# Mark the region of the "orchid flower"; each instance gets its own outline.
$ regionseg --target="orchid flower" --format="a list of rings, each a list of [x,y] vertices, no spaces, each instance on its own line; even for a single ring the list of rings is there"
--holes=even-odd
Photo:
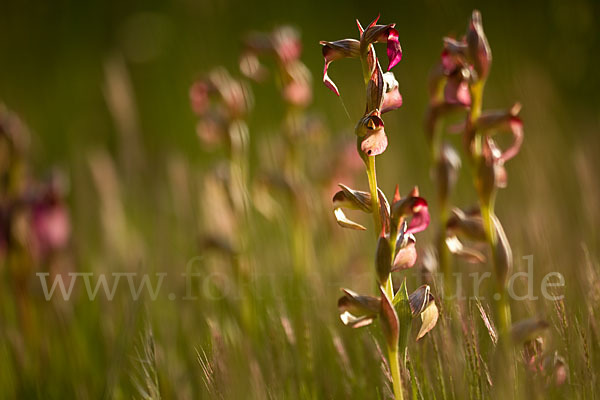
[[[365,57],[371,50],[372,43],[387,43],[388,67],[388,72],[402,59],[402,51],[398,36],[398,32],[395,28],[395,24],[377,25],[378,17],[368,25],[365,30],[357,19],[360,36],[360,40],[352,39],[345,39],[331,42],[327,41],[322,41],[319,43],[323,46],[322,51],[325,62],[323,74],[323,81],[326,86],[339,96],[340,95],[336,85],[328,76],[328,69],[330,64],[334,61],[345,58],[354,58]],[[374,65],[370,65],[370,70],[373,71]]]
[[[395,312],[387,312],[395,306],[394,301],[390,302],[386,295],[382,292],[380,297],[364,295],[360,295],[349,289],[342,289],[343,295],[338,301],[338,308],[340,312],[340,318],[344,324],[353,328],[358,328],[371,325],[377,317],[382,318],[384,325],[392,326],[398,323],[398,318]],[[436,325],[439,314],[434,298],[428,285],[423,285],[408,296],[411,318],[420,317],[422,321],[422,324],[416,339],[417,341],[427,334]]]

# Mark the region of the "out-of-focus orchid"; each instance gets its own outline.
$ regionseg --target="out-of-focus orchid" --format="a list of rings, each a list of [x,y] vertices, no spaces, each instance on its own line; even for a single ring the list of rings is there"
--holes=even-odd
[[[388,71],[396,65],[402,58],[402,51],[398,36],[398,32],[395,28],[395,24],[377,25],[378,17],[365,28],[364,30],[357,19],[357,23],[360,34],[360,40],[350,39],[345,39],[331,42],[327,41],[321,41],[320,43],[323,47],[322,51],[325,62],[323,74],[323,80],[324,84],[339,96],[339,92],[336,85],[328,76],[328,69],[330,64],[334,61],[344,58],[355,58],[362,57],[366,59],[369,52],[371,52],[371,46],[375,43],[387,43],[388,67]],[[374,60],[371,56],[371,61],[372,65],[368,65],[370,74],[375,67]]]
[[[39,198],[35,199],[31,207],[31,224],[32,238],[31,242],[34,254],[40,259],[44,259],[54,252],[60,251],[66,248],[70,237],[71,228],[69,214],[58,188],[54,184],[50,184],[39,194]]]
[[[217,103],[222,107],[223,111],[227,113],[229,117],[234,119],[242,117],[249,111],[253,104],[253,99],[251,91],[246,84],[233,78],[224,68],[217,68],[210,73],[207,77],[196,81],[190,88],[190,98],[192,109],[198,116],[202,117],[209,111],[211,103],[211,99],[218,99]]]
[[[189,95],[191,107],[194,112],[200,119],[197,125],[197,133],[199,138],[206,146],[211,147],[220,142],[229,140],[230,144],[234,139],[236,122],[245,117],[252,107],[253,103],[252,93],[247,84],[242,81],[235,79],[223,68],[217,68],[205,77],[194,82],[190,88]]]
[[[509,131],[513,137],[513,143],[504,151],[500,153],[499,160],[503,163],[511,159],[517,155],[523,142],[524,133],[523,132],[523,123],[519,116],[521,105],[517,102],[509,110],[488,111],[484,111],[476,121],[475,128],[483,134],[489,135],[493,135],[501,131]]]
[[[243,74],[252,79],[258,81],[263,80],[268,71],[260,62],[258,57],[262,55],[270,55],[276,60],[280,73],[283,98],[290,104],[299,107],[306,107],[312,99],[312,77],[308,69],[300,59],[302,47],[298,30],[288,26],[283,26],[277,28],[270,33],[256,33],[248,36],[244,43],[245,49],[240,62],[240,68]]]

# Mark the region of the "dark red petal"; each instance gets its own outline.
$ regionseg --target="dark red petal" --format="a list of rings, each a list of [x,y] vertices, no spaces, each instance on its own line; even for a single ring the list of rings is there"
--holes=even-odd
[[[387,53],[389,62],[388,67],[388,71],[396,65],[398,64],[402,57],[402,51],[401,46],[399,42],[399,37],[398,32],[394,27],[390,27],[388,31],[387,40]]]

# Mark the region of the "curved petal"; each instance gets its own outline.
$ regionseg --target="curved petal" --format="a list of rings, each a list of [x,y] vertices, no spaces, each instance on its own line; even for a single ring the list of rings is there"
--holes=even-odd
[[[346,311],[340,315],[340,318],[344,324],[353,328],[358,328],[362,327],[367,326],[373,323],[375,317],[369,316],[357,317],[353,315],[350,312]]]
[[[323,74],[323,80],[324,84],[339,96],[339,92],[335,84],[328,76],[328,67],[331,62],[344,58],[355,58],[360,56],[360,42],[354,39],[345,39],[332,42],[322,41],[319,43],[323,46],[322,53],[325,60],[325,64]]]
[[[417,341],[424,337],[427,333],[433,329],[437,323],[439,316],[439,312],[437,307],[435,301],[431,301],[425,310],[421,314],[422,324],[416,339]]]
[[[338,96],[340,96],[339,90],[338,90],[336,85],[335,84],[329,77],[327,72],[330,62],[326,62],[324,67],[323,76],[323,83]]]
[[[363,226],[355,222],[348,219],[341,208],[337,208],[335,209],[334,210],[334,215],[338,224],[343,227],[345,228],[357,230],[365,230],[367,229]]]
[[[509,125],[514,138],[512,145],[506,150],[502,153],[501,158],[503,162],[509,160],[517,155],[523,142],[524,133],[523,130],[523,124],[520,118],[516,117],[512,117],[510,120]]]

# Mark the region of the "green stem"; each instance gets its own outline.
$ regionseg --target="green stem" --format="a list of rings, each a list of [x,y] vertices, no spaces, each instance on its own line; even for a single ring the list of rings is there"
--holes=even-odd
[[[388,346],[388,354],[390,366],[391,373],[393,381],[393,388],[394,396],[396,400],[404,400],[403,394],[402,383],[400,371],[400,367],[398,355],[398,350],[397,345],[395,349]]]
[[[446,236],[445,233],[448,216],[449,213],[447,201],[440,199],[438,214],[439,225],[438,227],[437,248],[440,270],[443,275],[444,285],[444,293],[447,295],[452,295],[454,290],[453,286],[452,275],[450,260],[450,255],[445,240]]]
[[[398,343],[396,342],[393,346],[387,345],[388,355],[389,360],[390,368],[393,384],[393,389],[394,395],[396,400],[403,400],[403,395],[402,380],[400,370],[400,363],[399,358]],[[388,279],[388,284],[385,285],[385,289],[386,295],[390,299],[394,299],[394,294],[393,285],[391,284],[392,280],[391,273]]]
[[[488,200],[479,194],[479,203],[487,241],[490,248],[494,271],[498,271],[496,251],[498,240],[493,220],[495,218],[494,214],[495,202],[494,194]],[[500,334],[507,337],[511,324],[511,315],[505,285],[500,282],[496,275],[496,286],[497,293],[500,297],[495,303],[494,308]],[[471,86],[471,93],[472,103],[469,115],[469,123],[472,128],[481,114],[483,92],[485,81],[481,81]],[[473,154],[474,167],[476,171],[479,167],[479,163],[484,162],[481,155],[483,138],[481,134],[475,132]],[[475,187],[478,187],[476,172],[474,176]]]
[[[447,192],[443,193],[443,187],[438,187],[438,205],[437,209],[438,219],[438,225],[436,242],[436,246],[438,257],[439,268],[443,276],[444,292],[447,295],[451,295],[454,291],[452,279],[452,267],[449,252],[445,242],[446,236],[446,227],[449,211],[449,195],[450,187],[446,188]],[[439,184],[439,170],[440,160],[442,156],[443,139],[443,135],[445,128],[443,120],[436,122],[431,140],[431,155],[432,165],[436,173],[436,180]],[[439,96],[443,102],[443,85],[440,85],[441,92]]]
[[[380,233],[382,228],[381,223],[379,201],[377,186],[377,180],[375,162],[375,156],[368,156],[367,159],[367,174],[369,185],[369,189],[371,196],[372,213],[373,217],[375,234],[377,238]]]

